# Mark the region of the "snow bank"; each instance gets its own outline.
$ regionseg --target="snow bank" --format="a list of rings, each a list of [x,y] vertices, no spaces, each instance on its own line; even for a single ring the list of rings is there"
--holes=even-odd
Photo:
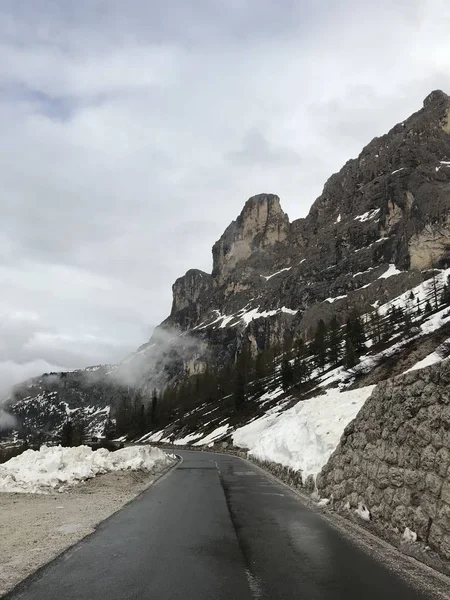
[[[50,447],[44,446],[38,451],[28,450],[22,454],[0,465],[0,492],[39,493],[49,493],[57,491],[62,491],[67,487],[110,471],[151,469],[168,465],[172,460],[163,452],[159,449],[146,446],[129,447],[113,452],[103,449],[93,451],[89,446],[82,446],[71,448],[64,448],[60,446]]]
[[[329,390],[323,395],[299,402],[292,408],[280,414],[264,416],[236,430],[233,435],[233,443],[237,446],[249,449],[249,454],[260,460],[275,462],[301,472],[304,479],[309,475],[317,475],[339,443],[340,438],[347,424],[354,418],[370,395],[375,386],[369,386],[350,391]]]

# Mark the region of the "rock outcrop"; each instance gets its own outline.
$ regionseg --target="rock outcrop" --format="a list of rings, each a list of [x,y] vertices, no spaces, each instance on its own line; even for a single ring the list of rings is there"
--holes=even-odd
[[[357,416],[347,427],[338,447],[317,479],[318,490],[323,497],[332,498],[335,508],[354,510],[361,502],[368,507],[374,521],[396,528],[402,533],[406,527],[417,533],[419,539],[446,558],[450,558],[450,360],[437,365],[402,375],[380,383]]]
[[[289,232],[289,218],[282,210],[279,197],[272,194],[260,194],[249,199],[238,218],[230,224],[213,248],[213,268],[212,275],[220,281],[224,281],[237,265],[248,259],[257,252],[262,250],[264,252],[286,240]]]

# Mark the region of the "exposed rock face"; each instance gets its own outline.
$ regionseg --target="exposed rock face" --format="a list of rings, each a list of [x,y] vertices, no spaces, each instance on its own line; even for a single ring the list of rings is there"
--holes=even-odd
[[[172,324],[180,326],[184,330],[197,325],[201,316],[204,304],[208,303],[212,288],[213,283],[211,275],[200,270],[192,269],[187,272],[184,276],[177,279],[172,288],[173,292],[173,301],[171,315],[177,315]],[[171,324],[173,319],[169,318],[166,323]]]
[[[289,221],[288,217],[281,208],[278,196],[271,194],[261,194],[248,199],[239,217],[229,225],[220,239],[213,247],[213,277],[223,280],[238,264],[248,259],[257,251],[277,244],[286,240],[289,230]]]
[[[450,246],[450,217],[448,217],[439,224],[426,224],[422,231],[412,236],[409,243],[409,252],[411,260],[411,267],[417,269],[425,269],[440,262],[448,263],[447,256]]]
[[[380,383],[353,422],[348,425],[336,450],[318,478],[317,483],[320,494],[325,497],[332,497],[337,508],[343,508],[348,501],[353,509],[362,501],[369,508],[374,519],[403,531],[407,527],[416,532],[419,538],[446,558],[450,558],[450,360],[438,365],[406,374]]]

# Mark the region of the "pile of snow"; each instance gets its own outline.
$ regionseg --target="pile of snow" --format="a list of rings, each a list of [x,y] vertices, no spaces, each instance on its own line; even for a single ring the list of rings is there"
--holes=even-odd
[[[93,451],[89,446],[82,446],[70,448],[42,446],[39,451],[28,450],[0,466],[0,492],[31,493],[49,493],[57,491],[61,491],[70,486],[107,472],[123,470],[151,470],[155,468],[161,468],[171,463],[172,459],[159,449],[146,446],[129,447],[113,452],[103,449]]]
[[[417,536],[416,532],[412,531],[410,528],[406,527],[403,534],[403,539],[407,542],[416,542],[417,540]]]
[[[369,509],[361,502],[360,502],[357,509],[355,509],[355,513],[363,520],[369,522],[371,519],[371,514]]]
[[[266,415],[236,430],[233,435],[234,445],[248,449],[250,455],[259,460],[275,462],[301,472],[304,479],[310,475],[316,476],[325,464],[336,447],[347,424],[353,420],[371,393],[375,386],[369,386],[355,390],[343,391],[336,389],[327,390],[326,394],[298,402],[294,407],[279,414]]]

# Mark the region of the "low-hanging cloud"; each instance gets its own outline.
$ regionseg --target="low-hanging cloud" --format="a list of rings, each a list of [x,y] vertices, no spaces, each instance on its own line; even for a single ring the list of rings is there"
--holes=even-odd
[[[64,370],[61,366],[49,364],[49,363],[41,359],[37,359],[22,364],[11,361],[0,362],[0,405],[6,398],[7,400],[13,386],[30,378],[44,373],[57,372]]]
[[[18,424],[17,419],[12,415],[4,410],[0,408],[0,431],[5,430],[10,430],[15,428]]]
[[[183,376],[186,369],[193,373],[195,372],[195,364],[199,361],[203,363],[209,361],[209,350],[207,344],[199,337],[180,332],[179,329],[167,326],[163,326],[155,329],[149,343],[143,346],[123,361],[118,366],[111,374],[112,378],[121,384],[143,390],[149,394],[155,388],[161,390]]]

